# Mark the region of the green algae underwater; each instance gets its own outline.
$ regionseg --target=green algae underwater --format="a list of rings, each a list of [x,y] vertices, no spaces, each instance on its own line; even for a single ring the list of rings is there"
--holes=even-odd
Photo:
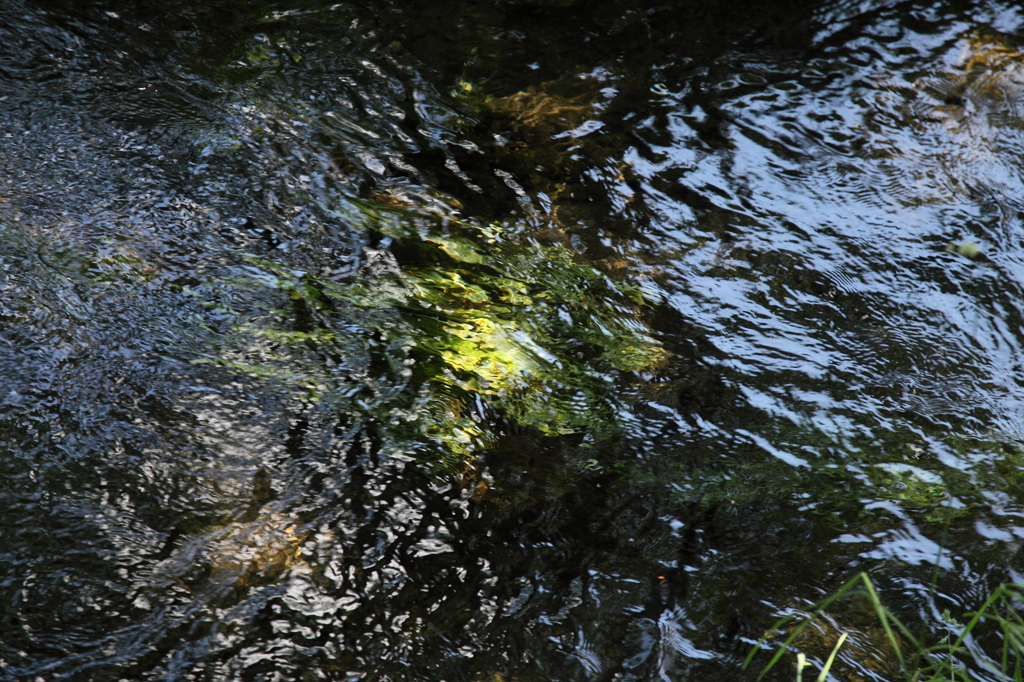
[[[253,274],[230,281],[233,288],[254,293],[263,287],[283,293],[290,308],[271,308],[259,321],[238,323],[234,339],[253,339],[252,344],[221,349],[215,362],[244,373],[285,375],[312,400],[337,400],[352,377],[332,378],[324,370],[331,358],[350,357],[351,329],[358,328],[402,351],[387,356],[408,381],[404,400],[375,405],[366,417],[397,428],[387,440],[435,444],[423,453],[425,463],[440,462],[454,474],[473,462],[474,453],[493,444],[496,438],[473,408],[476,400],[514,426],[533,429],[546,436],[578,436],[601,441],[619,433],[613,373],[655,371],[666,356],[639,313],[658,290],[615,281],[579,259],[569,248],[505,239],[501,225],[473,226],[451,218],[416,219],[370,206],[358,206],[363,218],[413,264],[402,266],[387,257],[345,282],[318,277],[257,256],[242,255]],[[296,373],[297,363],[286,350],[294,344],[303,344],[327,361],[318,369]],[[307,321],[308,329],[276,328],[266,323],[275,319],[282,323],[298,318]],[[237,317],[239,312],[211,302],[216,312]],[[456,234],[441,232],[442,221]]]

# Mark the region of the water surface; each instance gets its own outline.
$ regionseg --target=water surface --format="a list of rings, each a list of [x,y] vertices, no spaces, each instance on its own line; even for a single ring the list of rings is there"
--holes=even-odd
[[[186,3],[184,7],[6,0],[0,21],[0,679],[343,680],[750,680],[741,661],[779,615],[808,606],[866,570],[893,611],[939,641],[999,583],[1020,579],[1022,388],[1021,158],[1024,18],[1012,3],[749,3],[722,10],[716,4],[580,2]],[[833,672],[839,680],[899,678],[878,621],[861,604],[843,602],[799,646],[821,661],[842,631],[851,635]],[[976,679],[998,679],[974,662]]]

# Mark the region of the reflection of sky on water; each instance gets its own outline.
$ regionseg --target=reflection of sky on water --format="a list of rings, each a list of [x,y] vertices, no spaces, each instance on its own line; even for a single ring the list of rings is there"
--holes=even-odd
[[[747,374],[795,372],[816,380],[831,376],[846,381],[872,383],[867,366],[881,384],[906,386],[905,402],[914,409],[940,414],[958,410],[965,401],[992,409],[994,422],[1013,423],[1022,397],[1021,384],[1013,378],[1021,348],[1013,301],[1021,289],[1017,224],[1007,216],[1019,197],[1022,177],[1013,163],[1018,135],[1015,129],[985,129],[989,138],[961,135],[941,122],[923,122],[914,115],[915,93],[895,89],[892,73],[944,73],[962,59],[963,40],[949,47],[948,36],[972,28],[948,24],[934,34],[916,33],[888,18],[859,40],[828,47],[828,68],[801,68],[786,77],[771,64],[745,61],[743,68],[773,72],[774,83],[734,99],[721,100],[728,147],[716,153],[695,137],[689,122],[692,106],[668,116],[672,145],[653,147],[663,162],[635,161],[636,170],[653,187],[665,187],[652,179],[675,167],[686,171],[676,180],[733,217],[731,229],[715,238],[687,206],[654,189],[649,197],[661,218],[655,231],[668,255],[675,244],[685,250],[683,257],[671,255],[673,275],[666,280],[673,306],[708,332],[731,366]],[[978,239],[991,255],[992,265],[971,265],[940,253],[946,241]],[[774,259],[786,270],[802,269],[811,281],[827,272],[834,286],[800,291],[801,282],[772,284],[778,270],[767,270]],[[888,58],[862,65],[855,56],[865,49]],[[750,230],[737,225],[736,218],[756,221]],[[856,408],[871,414],[875,409],[863,403]],[[960,373],[959,384],[946,376]],[[851,395],[854,404],[867,398]]]

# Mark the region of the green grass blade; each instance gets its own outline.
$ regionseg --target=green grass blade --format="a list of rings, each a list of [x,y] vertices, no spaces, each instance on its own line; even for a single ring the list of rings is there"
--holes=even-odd
[[[897,624],[907,637],[916,644],[916,640],[912,637],[907,629],[896,618],[891,616],[888,611],[882,604],[878,595],[870,579],[866,573],[860,573],[857,578],[862,580],[869,597],[887,635],[899,662],[901,669],[906,670],[906,665],[905,660],[901,650],[900,644],[893,631],[889,621],[891,617]]]
[[[868,580],[866,573],[861,573],[849,580],[835,593],[817,605],[803,623],[790,633],[781,646],[774,654],[768,663],[758,676],[758,680],[762,679],[778,662],[807,626],[811,624],[822,612],[856,586],[859,581]],[[745,660],[742,667],[744,670],[748,668],[753,659],[762,648],[763,644],[768,641],[769,636],[765,635],[752,648]],[[799,616],[791,615],[781,619],[774,624],[769,632],[774,632],[796,619]]]
[[[840,637],[836,645],[829,656],[817,679],[817,682],[825,682],[828,676],[829,671],[833,664],[836,656],[839,650],[847,638],[848,633],[844,632]]]

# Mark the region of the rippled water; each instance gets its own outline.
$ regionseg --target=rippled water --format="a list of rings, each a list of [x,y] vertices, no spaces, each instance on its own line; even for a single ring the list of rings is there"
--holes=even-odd
[[[1024,259],[1021,251],[1024,64],[1024,15],[1012,4],[821,2],[814,4],[529,1],[332,3],[313,1],[154,4],[0,1],[0,679],[343,680],[748,680],[742,659],[780,614],[807,607],[866,570],[893,612],[937,641],[1002,582],[1021,580]],[[856,603],[838,603],[800,648],[817,661],[847,632],[835,679],[897,680],[891,649],[871,612]]]

